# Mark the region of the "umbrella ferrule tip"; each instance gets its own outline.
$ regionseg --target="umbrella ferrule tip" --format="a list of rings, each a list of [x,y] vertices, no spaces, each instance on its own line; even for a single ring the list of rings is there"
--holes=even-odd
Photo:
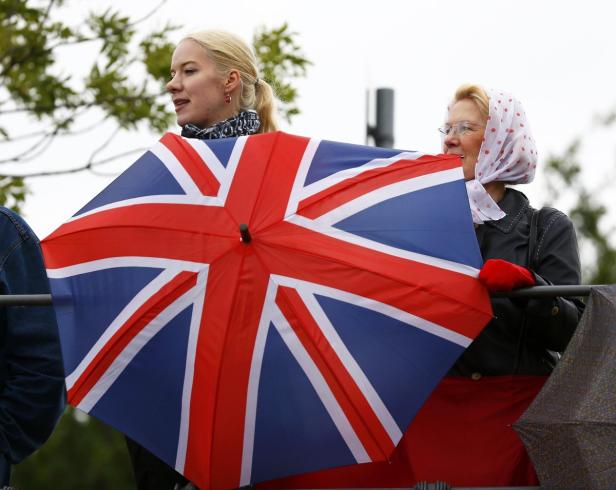
[[[240,224],[239,226],[240,236],[240,240],[245,243],[249,243],[250,242],[252,238],[249,231],[248,226],[249,225],[244,224]]]

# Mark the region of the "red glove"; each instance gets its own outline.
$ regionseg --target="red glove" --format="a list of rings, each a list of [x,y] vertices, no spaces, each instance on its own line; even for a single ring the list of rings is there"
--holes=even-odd
[[[526,268],[501,259],[489,259],[484,264],[479,273],[479,279],[486,287],[490,292],[509,291],[519,288],[532,286],[536,284],[535,278],[532,272]]]

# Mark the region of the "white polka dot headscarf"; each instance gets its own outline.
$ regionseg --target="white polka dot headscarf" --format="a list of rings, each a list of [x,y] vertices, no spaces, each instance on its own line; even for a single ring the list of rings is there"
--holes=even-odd
[[[484,189],[483,184],[495,181],[501,181],[512,184],[528,183],[533,180],[537,163],[537,150],[521,103],[508,93],[494,90],[487,90],[489,101],[489,114],[484,136],[475,170],[475,179],[466,182],[470,205],[474,223],[480,224],[485,221],[502,219],[505,214]]]

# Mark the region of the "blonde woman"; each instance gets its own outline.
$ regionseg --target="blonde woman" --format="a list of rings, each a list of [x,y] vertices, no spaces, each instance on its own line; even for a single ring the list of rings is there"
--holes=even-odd
[[[177,116],[177,122],[182,128],[182,136],[203,139],[213,139],[276,131],[274,95],[272,89],[259,75],[255,57],[251,49],[238,36],[222,31],[202,31],[188,36],[177,45],[172,57],[170,71],[171,78],[167,85],[167,90],[171,95]]]

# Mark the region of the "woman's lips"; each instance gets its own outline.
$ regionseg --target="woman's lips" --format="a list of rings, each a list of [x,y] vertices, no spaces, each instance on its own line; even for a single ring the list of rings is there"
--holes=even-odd
[[[175,101],[174,102],[175,111],[178,112],[184,107],[188,104],[189,101],[186,99],[179,99]]]

